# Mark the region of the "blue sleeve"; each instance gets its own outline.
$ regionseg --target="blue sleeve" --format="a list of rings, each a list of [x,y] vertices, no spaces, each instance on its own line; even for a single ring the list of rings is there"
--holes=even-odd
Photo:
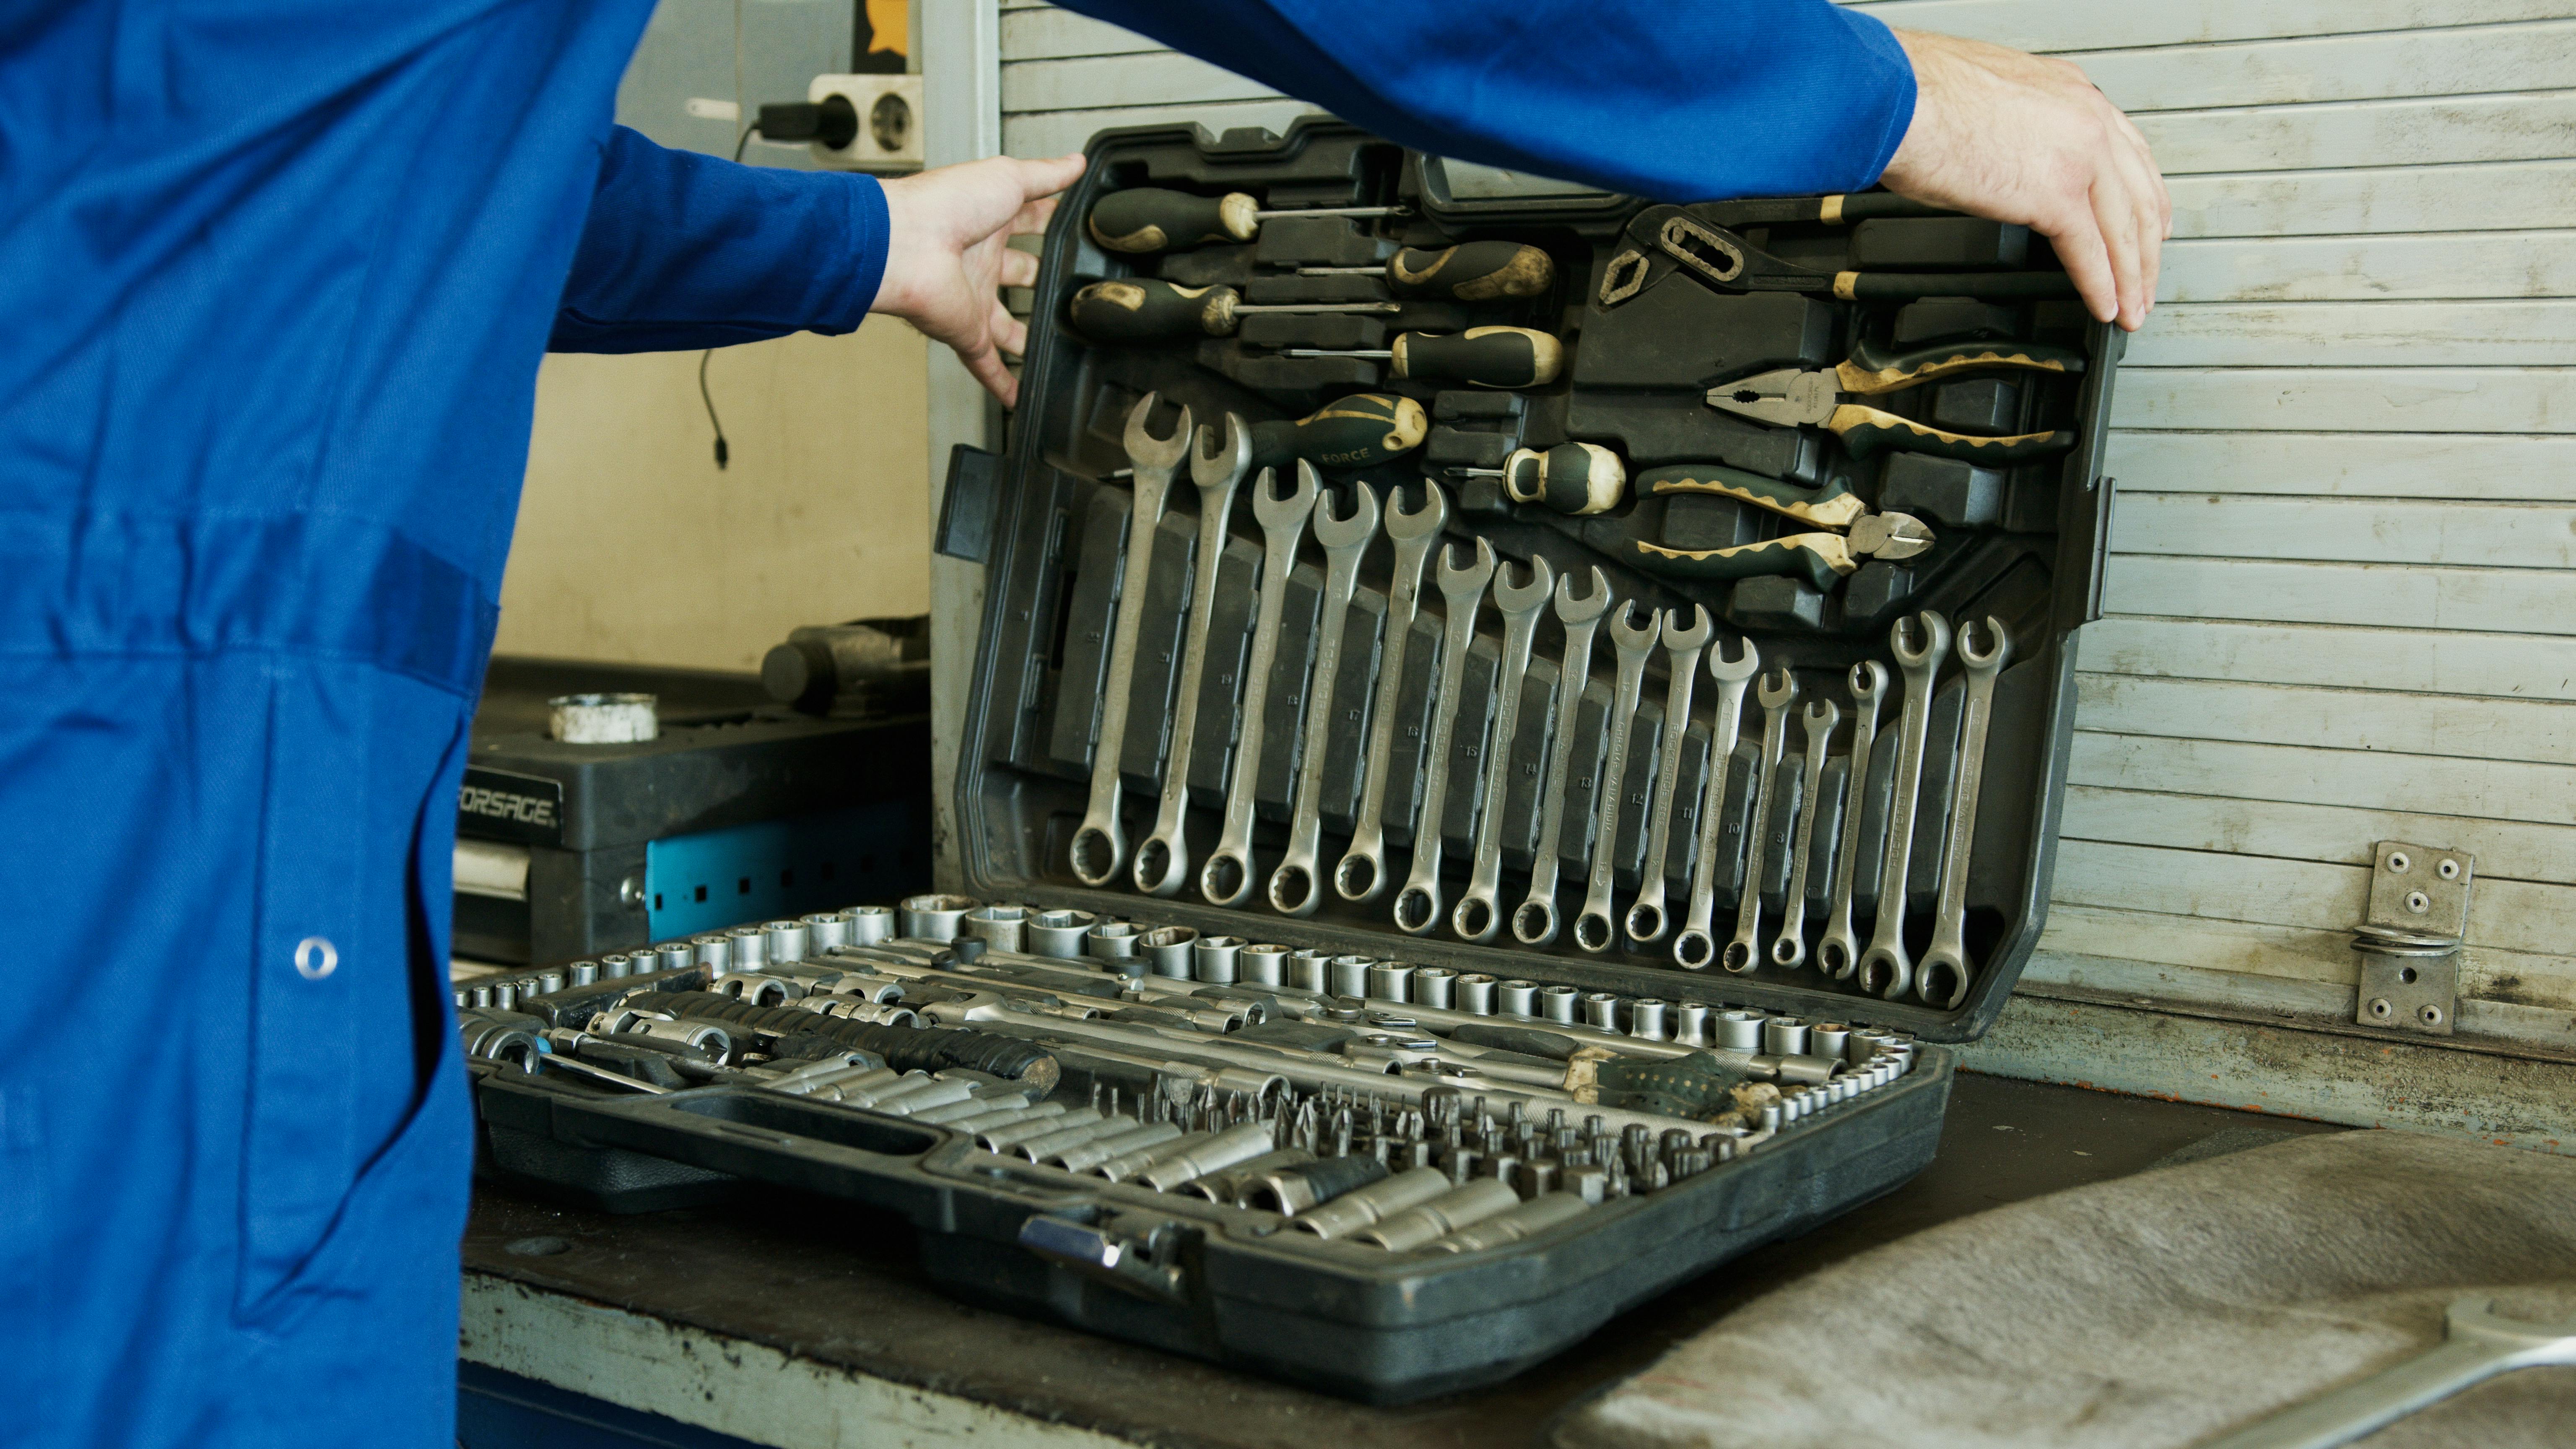
[[[1061,0],[1070,7],[1138,31],[1325,108],[1372,131],[1431,152],[1676,201],[1860,189],[1876,181],[1910,124],[1916,91],[1910,63],[1884,23],[1823,0],[1166,0]]]
[[[616,353],[696,349],[754,341],[803,330],[838,335],[860,326],[882,278],[890,226],[882,188],[867,175],[750,167],[693,152],[666,149],[623,126],[612,129],[549,342],[549,350]]]

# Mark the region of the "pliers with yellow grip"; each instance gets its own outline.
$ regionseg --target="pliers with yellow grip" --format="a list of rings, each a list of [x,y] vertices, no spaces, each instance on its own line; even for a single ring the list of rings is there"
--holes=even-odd
[[[1902,351],[1885,350],[1867,342],[1855,346],[1850,359],[1829,370],[1790,368],[1772,370],[1713,387],[1706,395],[1708,405],[1773,426],[1820,426],[1840,437],[1847,452],[1857,458],[1882,449],[1928,454],[1994,466],[2009,466],[2071,449],[2075,435],[2064,430],[2003,436],[1961,434],[1938,429],[1846,398],[1879,397],[1930,382],[1972,372],[2002,369],[2071,376],[2084,370],[2084,354],[2067,348],[2009,343],[1953,343]]]
[[[1638,496],[1698,493],[1728,497],[1807,524],[1811,530],[1753,543],[1708,550],[1687,550],[1641,541],[1632,543],[1630,562],[1641,570],[1664,576],[1716,581],[1784,574],[1803,577],[1820,590],[1828,589],[1870,557],[1899,560],[1919,555],[1935,543],[1933,531],[1910,513],[1873,511],[1837,480],[1818,488],[1804,488],[1757,474],[1715,465],[1678,465],[1649,470],[1634,481]]]

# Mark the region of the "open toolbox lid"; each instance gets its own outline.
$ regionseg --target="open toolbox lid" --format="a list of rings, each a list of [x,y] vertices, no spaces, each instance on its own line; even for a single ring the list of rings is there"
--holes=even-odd
[[[2070,751],[2076,628],[2097,615],[2112,489],[2099,470],[2121,337],[2066,296],[1861,300],[1888,265],[1954,271],[1962,291],[2005,295],[2049,262],[2042,238],[1869,196],[1672,207],[1483,171],[1462,185],[1446,166],[1327,117],[1305,117],[1286,136],[1146,126],[1100,133],[1089,172],[1058,209],[1039,268],[1020,406],[991,479],[984,620],[956,748],[958,854],[972,895],[1621,994],[1850,1019],[1941,1042],[1973,1039],[1992,1023],[2041,933]],[[1920,611],[2003,623],[2011,649],[1996,682],[1963,895],[1969,981],[1954,1005],[1877,997],[1806,965],[1682,971],[1657,943],[1586,953],[1564,931],[1548,946],[1459,940],[1447,918],[1468,874],[1502,621],[1483,601],[1442,824],[1447,865],[1437,926],[1412,935],[1389,918],[1393,888],[1357,905],[1329,890],[1312,916],[1277,913],[1259,888],[1287,840],[1323,574],[1310,536],[1293,572],[1255,769],[1254,888],[1236,907],[1202,900],[1194,867],[1217,841],[1230,788],[1262,532],[1238,497],[1208,628],[1215,637],[1195,699],[1176,699],[1196,530],[1186,464],[1157,537],[1121,755],[1127,844],[1152,834],[1177,717],[1194,708],[1185,886],[1165,896],[1081,882],[1069,866],[1072,835],[1085,814],[1126,544],[1125,419],[1140,396],[1159,394],[1158,436],[1182,403],[1197,422],[1286,420],[1359,390],[1414,397],[1432,421],[1426,446],[1391,462],[1323,476],[1416,507],[1427,468],[1450,493],[1446,537],[1581,580],[1598,567],[1618,601],[1713,616],[1712,653],[1758,648],[1766,672],[1786,658],[1798,678],[1769,817],[1776,846],[1795,841],[1788,798],[1803,787],[1798,711],[1818,699],[1839,707],[1809,854],[1809,938],[1831,900],[1854,714],[1846,671],[1868,659],[1888,669],[1851,877],[1865,906],[1882,862],[1906,689],[1889,644],[1891,623]],[[1705,490],[1636,497],[1586,517],[1513,501],[1491,480],[1445,473],[1569,440],[1610,447],[1639,481],[1754,473],[1811,498],[1843,491],[1931,524],[1935,546],[1905,565],[1873,560],[1829,590],[1779,574],[1729,583],[1675,578],[1637,566],[1645,544],[1731,547],[1807,526]],[[1250,317],[1231,336],[1094,346],[1064,320],[1077,288],[1130,275],[1236,288],[1249,303],[1390,294],[1367,277],[1298,275],[1294,265],[1374,266],[1396,250],[1488,238],[1545,249],[1556,274],[1543,295],[1470,305],[1407,298],[1396,319]],[[2010,350],[2009,340],[2081,353],[2077,376],[1979,375],[1861,401],[1957,432],[2072,435],[2048,457],[1990,469],[1895,448],[1861,456],[1820,429],[1750,423],[1703,400],[1710,387],[1757,372],[1963,342]],[[1511,393],[1396,380],[1361,358],[1290,359],[1271,349],[1307,331],[1375,346],[1401,327],[1437,331],[1497,321],[1555,332],[1568,358],[1553,382]],[[1256,194],[1276,210],[1394,204],[1396,218],[1269,219],[1253,242],[1134,255],[1102,247],[1083,226],[1101,196],[1135,186]],[[1392,547],[1381,536],[1362,559],[1325,747],[1321,862],[1327,875],[1351,837],[1387,601]],[[1906,884],[1912,957],[1931,944],[1966,687],[1956,653],[1936,676]],[[1501,906],[1506,917],[1528,884],[1561,626],[1542,610],[1507,767]],[[1644,679],[1616,835],[1616,912],[1636,898],[1658,776],[1664,651]],[[1406,665],[1386,833],[1400,844],[1417,785],[1441,601],[1427,572]],[[1577,731],[1557,908],[1569,922],[1586,890],[1587,757],[1600,758],[1613,673],[1606,617]],[[1685,914],[1716,684],[1698,677],[1668,832],[1668,916]],[[1764,715],[1750,689],[1720,820],[1716,939],[1731,932]],[[1763,941],[1779,920],[1789,848],[1769,849]],[[1710,280],[1728,261],[1687,239],[1712,233],[1738,248],[1739,287]],[[1679,248],[1656,245],[1674,216],[1699,223]]]

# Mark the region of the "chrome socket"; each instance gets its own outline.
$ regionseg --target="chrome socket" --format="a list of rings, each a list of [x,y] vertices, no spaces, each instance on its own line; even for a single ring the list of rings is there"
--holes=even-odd
[[[835,913],[814,913],[803,916],[800,923],[805,927],[809,954],[819,956],[848,942],[849,924],[845,916]]]
[[[1630,1034],[1640,1039],[1658,1041],[1667,1040],[1667,1020],[1669,1004],[1661,999],[1645,998],[1633,1002]]]
[[[1755,1052],[1763,1051],[1762,1017],[1757,1013],[1743,1010],[1727,1010],[1718,1014],[1716,1021],[1717,1046],[1722,1049]]]
[[[1033,954],[1060,959],[1076,959],[1084,955],[1084,935],[1100,921],[1094,913],[1079,910],[1058,909],[1039,911],[1029,916],[1025,924],[1024,935],[1027,950]]]
[[[1146,1168],[1178,1151],[1185,1151],[1212,1141],[1218,1134],[1211,1131],[1183,1133],[1162,1143],[1128,1152],[1099,1162],[1088,1170],[1089,1175],[1115,1182],[1129,1181]]]
[[[780,920],[766,923],[762,928],[767,959],[771,964],[783,964],[799,962],[806,958],[810,944],[809,932],[802,921]]]
[[[1217,1133],[1196,1145],[1178,1148],[1149,1162],[1135,1173],[1132,1179],[1156,1190],[1168,1192],[1199,1178],[1272,1151],[1272,1127],[1265,1122],[1247,1121]]]
[[[1101,1164],[1138,1152],[1154,1150],[1181,1137],[1181,1128],[1173,1121],[1140,1125],[1132,1118],[1122,1116],[1102,1125],[1103,1129],[1077,1142],[1055,1146],[1043,1154],[1031,1156],[1034,1161],[1080,1175]]]
[[[1288,959],[1288,986],[1292,989],[1319,994],[1330,994],[1331,976],[1329,967],[1331,953],[1311,948],[1301,948],[1291,952]]]
[[[1448,1176],[1436,1168],[1424,1167],[1397,1173],[1367,1187],[1345,1193],[1291,1220],[1297,1230],[1328,1240],[1349,1235],[1453,1191]]]
[[[1290,954],[1289,948],[1279,944],[1256,943],[1243,946],[1237,958],[1238,979],[1246,985],[1275,989],[1285,986]]]
[[[765,929],[759,926],[734,927],[724,933],[732,943],[728,965],[735,970],[755,970],[768,964],[769,957]]]
[[[692,949],[691,964],[721,971],[734,965],[733,945],[730,937],[721,933],[709,933],[691,937],[689,943]]]
[[[1148,930],[1137,938],[1140,955],[1154,975],[1174,979],[1190,979],[1192,972],[1192,953],[1199,936],[1195,928],[1168,926]]]
[[[1116,1131],[1125,1118],[1105,1119],[1097,1109],[1086,1106],[1069,1110],[1044,1121],[1033,1119],[1027,1122],[979,1130],[976,1136],[978,1145],[995,1152],[1014,1152],[1034,1162],[1040,1154],[1036,1149],[1047,1143],[1046,1150],[1084,1140],[1103,1131]]]
[[[1537,1018],[1539,987],[1535,982],[1515,979],[1501,982],[1495,987],[1499,1014],[1529,1018]]]
[[[1114,964],[1137,960],[1140,928],[1131,922],[1119,920],[1101,920],[1084,932],[1083,940],[1085,953],[1091,958]]]
[[[1492,1016],[1496,1010],[1496,981],[1492,976],[1482,973],[1471,973],[1458,978],[1456,985],[1457,1004],[1454,1009],[1481,1016]]]
[[[1363,998],[1368,996],[1369,969],[1377,962],[1365,955],[1347,954],[1331,958],[1330,995]]]
[[[1713,1045],[1709,1034],[1712,1009],[1706,1003],[1682,1002],[1674,1011],[1672,1041],[1698,1048]]]
[[[845,944],[855,946],[876,945],[893,938],[898,921],[895,911],[883,906],[854,906],[839,913],[847,923]]]
[[[969,911],[962,920],[961,932],[966,936],[984,941],[988,950],[1022,952],[1028,913],[1024,907],[1011,904],[986,904]]]
[[[1594,992],[1581,996],[1583,1023],[1603,1032],[1616,1032],[1618,1028],[1618,1010],[1621,1000],[1616,994],[1607,992]],[[1571,1015],[1557,1016],[1553,1000],[1548,1002],[1550,1019],[1571,1024],[1573,1019]],[[1573,993],[1571,988],[1550,988],[1566,990],[1570,1004]]]
[[[1429,1244],[1430,1250],[1457,1253],[1475,1252],[1514,1243],[1582,1215],[1591,1204],[1575,1192],[1561,1191],[1544,1195]]]
[[[1458,977],[1454,971],[1444,967],[1427,966],[1414,969],[1410,986],[1411,1000],[1418,1004],[1439,1009],[1452,1009]]]
[[[1239,937],[1219,935],[1199,938],[1192,946],[1190,977],[1200,983],[1216,985],[1232,985],[1238,979],[1238,960],[1245,943]]]
[[[961,934],[965,916],[982,903],[973,898],[959,895],[933,893],[909,897],[900,902],[897,911],[897,925],[900,936],[947,944]]]
[[[1455,1231],[1519,1208],[1522,1198],[1511,1186],[1495,1178],[1480,1178],[1458,1186],[1352,1234],[1354,1240],[1402,1253],[1428,1244]]]
[[[1409,964],[1393,961],[1372,962],[1367,968],[1366,995],[1372,999],[1402,1003],[1410,1001],[1411,980],[1416,969]]]
[[[1847,1024],[1839,1022],[1815,1023],[1810,1029],[1809,1050],[1815,1055],[1847,1059],[1851,1029]]]

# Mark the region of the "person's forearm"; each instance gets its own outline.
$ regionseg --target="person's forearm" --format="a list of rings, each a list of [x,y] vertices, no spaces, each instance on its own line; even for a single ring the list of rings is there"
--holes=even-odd
[[[621,126],[612,132],[550,342],[551,350],[606,352],[684,350],[746,342],[804,330],[841,334],[857,327],[871,308],[887,260],[889,221],[882,189],[870,176],[742,166],[698,153],[666,149]]]

